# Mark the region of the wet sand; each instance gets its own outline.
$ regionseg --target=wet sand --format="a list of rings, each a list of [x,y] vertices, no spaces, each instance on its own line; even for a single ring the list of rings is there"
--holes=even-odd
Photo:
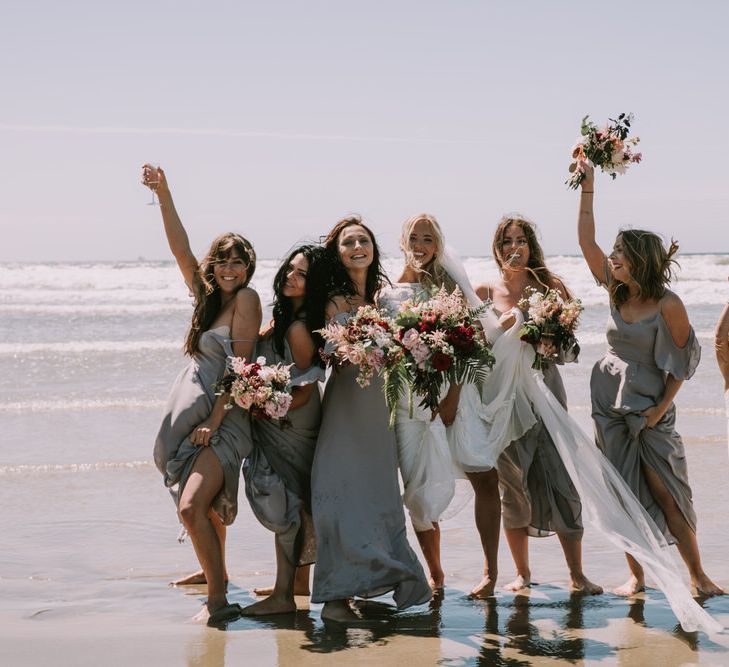
[[[124,463],[104,468],[65,466],[33,471],[8,469],[0,477],[1,528],[4,540],[0,579],[0,665],[182,665],[208,667],[224,665],[395,664],[411,661],[421,665],[529,665],[573,664],[638,665],[729,665],[729,634],[712,637],[682,632],[662,595],[656,589],[629,601],[610,594],[593,597],[571,596],[567,590],[567,574],[556,537],[530,541],[533,576],[538,583],[524,596],[500,591],[490,602],[470,601],[466,594],[478,579],[483,564],[470,506],[443,524],[443,559],[448,578],[445,596],[427,606],[396,614],[386,598],[363,603],[375,622],[368,628],[332,630],[319,621],[320,605],[308,605],[308,598],[297,598],[300,609],[296,616],[237,620],[223,629],[201,627],[190,622],[205,598],[205,587],[171,588],[167,582],[197,567],[190,543],[178,545],[174,510],[156,470],[148,463]],[[707,572],[724,586],[729,586],[727,518],[729,462],[724,444],[689,443],[687,449],[699,520],[699,539]],[[273,582],[272,536],[255,521],[243,499],[238,519],[229,533],[230,600],[244,605],[253,601],[252,588]],[[585,542],[585,572],[608,589],[622,583],[627,574],[622,555],[587,526]],[[705,607],[725,625],[729,626],[728,597],[706,600]],[[500,556],[500,583],[507,583],[515,572],[503,538]]]

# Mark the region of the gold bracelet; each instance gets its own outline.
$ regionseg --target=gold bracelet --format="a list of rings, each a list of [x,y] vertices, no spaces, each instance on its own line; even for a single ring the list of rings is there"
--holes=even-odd
[[[594,191],[586,191],[582,190],[581,193],[582,194],[594,194]]]

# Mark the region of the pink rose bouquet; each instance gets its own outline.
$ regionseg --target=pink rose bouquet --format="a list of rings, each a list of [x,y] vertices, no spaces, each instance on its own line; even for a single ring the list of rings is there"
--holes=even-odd
[[[322,356],[325,362],[330,365],[349,363],[359,366],[357,381],[362,388],[368,386],[375,372],[381,372],[391,357],[400,355],[400,349],[394,338],[392,322],[382,312],[372,305],[366,305],[360,307],[354,315],[345,323],[331,321],[325,328],[318,330],[326,342]]]
[[[292,403],[292,395],[290,391],[290,365],[279,364],[267,365],[265,357],[259,357],[255,362],[249,363],[242,357],[230,357],[228,361],[229,373],[215,385],[217,394],[230,393],[230,400],[225,409],[231,409],[234,403],[251,412],[252,416],[261,419],[284,419]]]
[[[459,288],[450,294],[442,288],[429,299],[422,301],[407,300],[400,305],[398,314],[394,318],[397,339],[402,349],[402,354],[398,356],[393,355],[384,372],[386,399],[393,423],[398,402],[407,388],[409,394],[411,410],[413,393],[422,398],[420,406],[434,410],[438,407],[441,393],[446,383],[464,384],[473,383],[480,387],[485,379],[487,371],[493,366],[494,359],[476,319],[481,310],[468,308]]]
[[[586,116],[582,119],[581,128],[581,136],[573,148],[572,157],[573,161],[569,167],[570,177],[566,182],[569,188],[576,189],[584,178],[585,166],[589,164],[599,168],[604,172],[610,174],[614,180],[618,174],[624,174],[631,163],[639,163],[642,159],[642,154],[634,151],[635,146],[639,143],[639,137],[627,138],[630,131],[633,115],[621,113],[617,120],[609,119],[609,123],[600,129]]]
[[[557,352],[571,350],[574,355],[579,354],[579,347],[575,335],[579,317],[583,309],[580,299],[564,300],[556,289],[542,293],[529,286],[525,291],[525,295],[518,303],[519,309],[527,311],[528,316],[519,333],[521,341],[536,345],[536,356],[531,368],[540,370],[544,368],[545,362]]]

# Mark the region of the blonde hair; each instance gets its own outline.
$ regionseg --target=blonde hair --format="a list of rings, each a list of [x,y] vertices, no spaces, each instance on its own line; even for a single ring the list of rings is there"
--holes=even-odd
[[[422,213],[410,217],[403,224],[400,240],[400,247],[405,257],[406,266],[410,267],[418,274],[420,283],[427,287],[433,286],[438,287],[445,286],[450,293],[456,288],[456,283],[442,265],[440,259],[443,253],[445,242],[440,226],[434,216],[426,213]],[[426,265],[422,265],[414,256],[410,247],[410,237],[417,222],[426,222],[430,227],[435,244],[435,251],[433,257]]]

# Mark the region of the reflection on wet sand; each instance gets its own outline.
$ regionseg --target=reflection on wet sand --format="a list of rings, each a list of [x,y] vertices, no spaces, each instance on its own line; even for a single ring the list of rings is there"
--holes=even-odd
[[[373,600],[355,602],[370,622],[365,625],[350,628],[320,622],[318,604],[292,615],[238,619],[226,626],[227,633],[208,632],[220,635],[264,629],[277,657],[271,664],[314,664],[318,660],[342,664],[365,651],[373,658],[376,651],[384,665],[415,656],[419,665],[531,665],[563,660],[572,663],[607,660],[608,664],[641,665],[660,655],[663,667],[690,662],[701,662],[702,657],[726,657],[728,642],[702,634],[682,632],[661,593],[652,590],[628,600],[613,595],[583,596],[555,586],[539,585],[515,595],[504,593],[485,601],[469,599],[465,591],[449,588],[425,607],[398,612],[393,605]],[[209,647],[210,662],[189,661],[189,665],[223,665],[224,643]],[[712,614],[726,618],[729,603],[721,599],[712,599],[705,604]],[[300,598],[298,602],[308,606],[308,599]]]

